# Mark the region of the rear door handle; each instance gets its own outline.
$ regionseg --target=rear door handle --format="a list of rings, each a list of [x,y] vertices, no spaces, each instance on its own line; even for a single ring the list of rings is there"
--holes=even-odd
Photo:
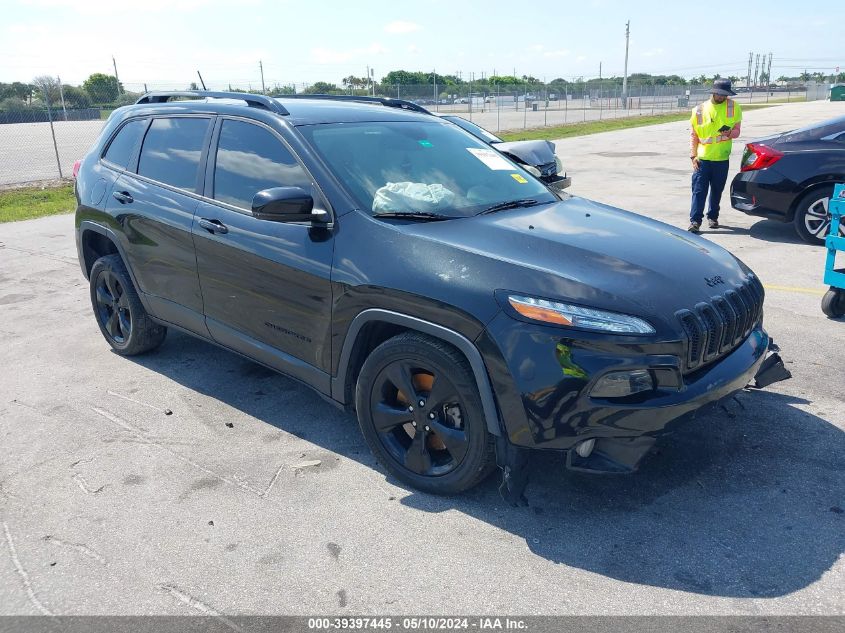
[[[118,191],[113,192],[113,197],[123,204],[126,203],[132,203],[134,200],[132,196],[128,192],[124,191],[120,192]]]
[[[220,221],[215,219],[213,220],[205,218],[201,218],[198,220],[198,224],[205,229],[212,233],[221,234],[228,233],[228,228]]]

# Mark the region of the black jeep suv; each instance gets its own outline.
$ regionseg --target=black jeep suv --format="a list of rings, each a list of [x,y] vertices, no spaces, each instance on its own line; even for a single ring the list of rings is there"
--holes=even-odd
[[[361,102],[224,93],[151,93],[112,114],[95,146],[77,168],[76,240],[96,319],[106,340],[119,355],[141,354],[161,345],[170,326],[213,342],[303,382],[335,402],[354,409],[367,442],[388,471],[411,486],[437,493],[454,493],[475,485],[499,463],[512,490],[531,448],[565,451],[569,467],[600,472],[631,472],[669,423],[738,391],[756,377],[763,385],[785,375],[762,323],[764,291],[756,276],[730,253],[701,238],[641,216],[551,190],[505,156],[457,126],[388,99]]]

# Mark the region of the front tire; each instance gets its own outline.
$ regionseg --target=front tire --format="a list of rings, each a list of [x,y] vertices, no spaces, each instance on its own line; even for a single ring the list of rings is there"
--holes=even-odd
[[[472,488],[487,476],[495,466],[494,437],[489,434],[474,376],[465,358],[456,350],[442,341],[409,331],[390,339],[374,350],[364,362],[356,386],[356,406],[360,427],[369,446],[381,464],[396,478],[417,489],[436,494],[454,494]]]
[[[94,264],[89,277],[90,283],[90,296],[96,319],[102,334],[116,353],[126,356],[137,355],[154,349],[161,345],[166,336],[167,329],[153,321],[146,312],[134,287],[125,265],[119,255],[113,254],[99,258]]]

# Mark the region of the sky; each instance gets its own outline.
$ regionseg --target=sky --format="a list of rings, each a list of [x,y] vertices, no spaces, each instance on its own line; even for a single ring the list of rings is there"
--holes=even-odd
[[[551,2],[443,0],[330,0],[236,0],[0,0],[0,82],[29,81],[39,75],[60,76],[63,83],[78,85],[93,72],[114,73],[112,57],[116,60],[119,79],[129,90],[186,88],[200,70],[208,88],[261,88],[260,60],[266,85],[326,81],[339,84],[346,75],[365,76],[369,65],[378,80],[391,70],[432,71],[442,74],[460,74],[463,79],[500,74],[530,75],[543,80],[599,77],[621,76],[625,65],[625,22],[630,20],[629,73],[746,76],[749,53],[772,54],[772,76],[796,76],[805,69],[832,73],[837,65],[845,72],[845,47],[841,43],[841,26],[845,21],[845,2],[827,0],[705,3],[701,2],[588,0]]]

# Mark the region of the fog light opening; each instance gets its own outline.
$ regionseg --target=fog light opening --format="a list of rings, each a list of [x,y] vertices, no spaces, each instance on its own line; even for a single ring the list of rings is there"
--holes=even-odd
[[[582,442],[575,446],[575,450],[578,455],[583,458],[587,458],[592,452],[594,448],[595,444],[595,439],[590,439]]]
[[[599,379],[591,391],[591,396],[599,398],[614,398],[625,397],[643,392],[650,391],[654,388],[654,381],[649,371],[644,369],[620,371],[608,373]]]

